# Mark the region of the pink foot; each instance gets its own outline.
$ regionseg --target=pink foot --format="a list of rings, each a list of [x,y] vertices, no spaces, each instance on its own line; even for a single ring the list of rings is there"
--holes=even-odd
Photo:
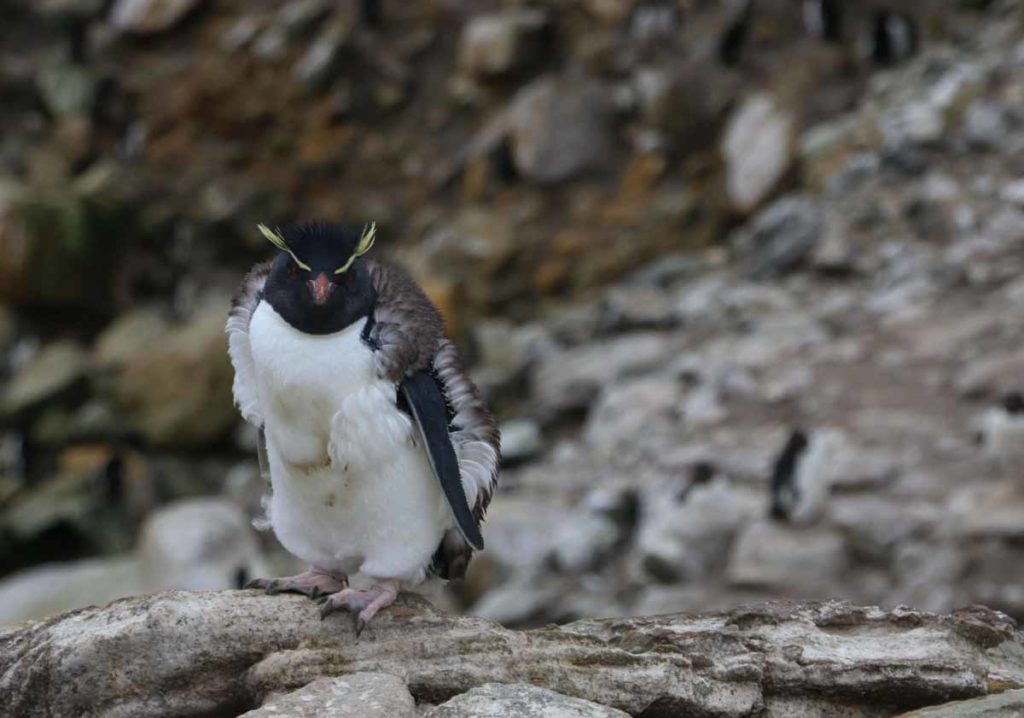
[[[382,609],[390,605],[396,600],[400,584],[398,580],[390,579],[382,579],[366,590],[355,590],[347,588],[327,597],[321,608],[321,620],[335,612],[344,609],[349,611],[356,619],[356,636],[358,637],[369,621]]]
[[[312,598],[317,598],[343,591],[348,585],[347,576],[342,573],[312,566],[308,571],[295,576],[272,579],[261,578],[255,579],[246,584],[245,589],[256,588],[265,589],[266,593],[271,595],[284,592],[299,593]]]

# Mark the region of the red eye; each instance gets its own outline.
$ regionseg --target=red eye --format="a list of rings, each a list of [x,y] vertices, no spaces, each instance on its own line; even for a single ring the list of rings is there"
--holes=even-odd
[[[296,265],[292,265],[289,270],[289,274],[290,278],[294,280],[298,278],[298,269]]]
[[[354,276],[351,274],[347,274],[346,279],[346,284],[350,286],[353,285],[354,281]]]

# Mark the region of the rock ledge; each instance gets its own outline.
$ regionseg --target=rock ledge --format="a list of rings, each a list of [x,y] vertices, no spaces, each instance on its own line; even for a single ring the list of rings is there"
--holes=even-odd
[[[371,672],[400,676],[418,703],[439,703],[488,683],[530,684],[639,716],[862,715],[885,715],[1024,687],[1024,637],[1007,616],[978,606],[941,616],[900,608],[888,611],[836,602],[799,604],[773,603],[700,616],[679,615],[586,621],[529,631],[513,631],[482,619],[446,616],[415,595],[404,595],[356,641],[350,623],[339,617],[320,622],[315,605],[304,598],[241,591],[212,593],[171,592],[122,600],[103,608],[89,608],[0,632],[0,702],[12,716],[78,715],[118,717],[230,715],[258,707],[266,697],[296,690],[319,678]]]

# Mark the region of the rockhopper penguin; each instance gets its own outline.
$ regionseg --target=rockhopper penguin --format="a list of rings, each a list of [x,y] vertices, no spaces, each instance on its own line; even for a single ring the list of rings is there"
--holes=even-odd
[[[810,524],[819,519],[825,510],[833,480],[834,467],[839,449],[842,444],[841,434],[836,429],[822,429],[809,436],[804,430],[796,429],[791,434],[775,461],[771,484],[771,515],[778,520],[800,525]]]
[[[975,419],[978,440],[989,454],[997,458],[1010,471],[1024,466],[1024,393],[1012,392],[1002,398],[998,406],[991,408]]]
[[[244,418],[262,431],[273,486],[268,513],[275,534],[286,549],[311,565],[308,571],[297,576],[255,580],[248,585],[273,593],[288,591],[322,599],[321,618],[345,608],[356,617],[357,633],[383,608],[393,603],[401,586],[414,586],[433,574],[449,580],[463,576],[473,551],[484,548],[479,526],[497,482],[500,448],[496,423],[465,370],[456,347],[444,336],[443,318],[415,282],[402,269],[362,258],[373,244],[377,229],[371,224],[361,232],[335,224],[311,224],[274,230],[260,226],[261,233],[281,251],[273,261],[256,266],[245,278],[235,298],[227,325],[230,357],[235,371],[234,398]],[[358,572],[373,582],[367,590],[350,589],[347,578]]]

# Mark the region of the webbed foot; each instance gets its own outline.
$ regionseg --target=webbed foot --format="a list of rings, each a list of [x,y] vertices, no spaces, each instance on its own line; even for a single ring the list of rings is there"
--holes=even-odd
[[[322,605],[320,614],[322,620],[333,613],[343,609],[349,611],[355,619],[357,638],[371,619],[382,609],[392,604],[398,596],[400,581],[393,579],[382,579],[366,590],[356,590],[348,588],[328,596]]]
[[[246,589],[256,588],[265,590],[270,595],[286,592],[303,594],[311,598],[317,598],[334,594],[344,591],[348,585],[348,580],[346,575],[340,572],[323,569],[314,566],[304,573],[294,576],[271,579],[265,578],[257,578],[245,585]]]

